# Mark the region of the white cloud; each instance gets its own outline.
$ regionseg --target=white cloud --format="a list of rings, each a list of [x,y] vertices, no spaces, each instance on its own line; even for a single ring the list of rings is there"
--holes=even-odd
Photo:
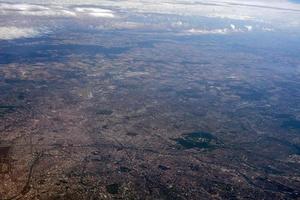
[[[236,27],[234,24],[230,24],[229,28],[215,29],[194,29],[194,28],[187,31],[188,33],[193,34],[207,35],[208,34],[220,35],[224,35],[232,33],[238,33],[245,32],[245,31],[241,29]]]
[[[0,27],[0,40],[10,40],[22,38],[29,38],[38,36],[42,33],[38,30],[33,28],[21,28],[13,26],[10,26],[6,27]]]
[[[1,10],[20,11],[38,11],[49,10],[49,8],[44,6],[39,5],[27,4],[14,4],[2,3],[0,4],[0,8]]]
[[[191,29],[187,31],[188,33],[193,34],[201,34],[199,35],[213,34],[224,35],[229,33],[230,32],[229,29],[225,28],[226,29],[213,29],[209,30],[205,29]]]
[[[16,4],[0,3],[0,13],[3,14],[17,14],[29,16],[65,16],[67,17],[76,16],[76,13],[69,10],[64,9],[63,7],[57,6],[49,7],[51,6],[46,6],[31,4]]]
[[[116,16],[115,15],[113,11],[107,9],[103,9],[95,7],[76,7],[73,9],[68,6],[57,6],[50,5],[46,6],[31,4],[18,4],[0,3],[0,14],[17,14],[29,16],[48,16],[57,17],[61,16],[70,17],[75,17],[79,15],[77,14],[85,14],[94,17],[112,18]]]
[[[243,33],[252,32],[254,28],[250,25],[245,25],[241,27],[237,27],[236,25],[232,24],[228,27],[217,29],[203,29],[193,28],[186,31],[185,30],[185,34],[198,35],[227,35],[237,33]],[[263,32],[272,32],[276,30],[274,28],[266,27],[255,26],[255,30]]]
[[[234,14],[228,13],[224,11],[219,13],[215,13],[213,12],[208,14],[207,17],[217,18],[226,19],[241,20],[245,21],[246,20],[254,20],[254,17],[252,16],[238,14]]]
[[[246,25],[244,26],[248,31],[252,31],[253,29],[254,28],[250,25]]]
[[[116,16],[114,14],[113,11],[106,9],[97,8],[91,7],[77,7],[76,6],[75,11],[82,13],[87,14],[94,17],[95,17],[112,18]]]
[[[265,27],[263,27],[262,30],[266,32],[273,32],[275,30],[273,28]]]
[[[235,33],[240,33],[251,32],[253,29],[253,27],[249,25],[245,26],[241,28],[236,26],[237,25],[231,24],[230,25],[230,26],[225,28],[215,29],[195,29],[197,28],[190,29],[187,31],[186,32],[190,34],[196,34],[205,35],[210,34],[223,35]],[[264,31],[263,28],[262,30]]]
[[[68,17],[76,16],[76,13],[70,11],[62,10],[47,10],[43,11],[23,11],[18,13],[22,15],[37,16],[70,16]]]

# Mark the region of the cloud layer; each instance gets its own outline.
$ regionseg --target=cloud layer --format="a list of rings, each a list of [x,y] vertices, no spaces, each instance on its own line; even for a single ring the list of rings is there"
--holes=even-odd
[[[155,0],[125,0],[121,1],[103,0],[99,1],[93,0],[31,0],[25,1],[31,3],[23,3],[23,0],[6,0],[8,3],[0,3],[0,16],[3,20],[0,23],[0,40],[8,40],[20,38],[37,37],[45,32],[35,27],[39,27],[48,26],[53,28],[58,27],[65,27],[66,23],[62,20],[56,21],[51,19],[60,18],[64,18],[73,20],[84,19],[81,24],[96,29],[108,29],[147,28],[159,30],[174,30],[183,34],[192,34],[205,35],[210,34],[219,35],[223,35],[256,31],[263,31],[286,30],[295,29],[300,30],[300,4],[296,4],[283,0],[247,0],[243,1],[237,0],[166,0],[159,1]]]
[[[98,1],[94,0],[27,0],[28,4],[20,3],[16,4],[15,2],[24,2],[21,0],[5,0],[13,3],[0,3],[0,14],[15,13],[23,15],[42,16],[63,16],[76,17],[84,15],[94,17],[112,18],[117,15],[111,10],[103,9],[99,7],[112,7],[127,12],[148,13],[171,14],[185,16],[187,15],[236,20],[250,20],[258,22],[273,23],[279,24],[285,26],[296,26],[300,27],[300,4],[293,3],[286,0],[247,0],[243,1],[237,0],[166,0],[159,1],[155,0],[125,0],[121,1],[105,0]]]

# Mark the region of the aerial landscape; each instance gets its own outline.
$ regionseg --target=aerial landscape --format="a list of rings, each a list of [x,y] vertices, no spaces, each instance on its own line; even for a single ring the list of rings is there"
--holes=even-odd
[[[165,0],[161,1],[151,0],[72,0],[5,0],[0,3],[0,200],[29,199],[41,200],[64,199],[100,200],[105,199],[146,200],[267,199],[300,199],[300,1],[276,0]]]

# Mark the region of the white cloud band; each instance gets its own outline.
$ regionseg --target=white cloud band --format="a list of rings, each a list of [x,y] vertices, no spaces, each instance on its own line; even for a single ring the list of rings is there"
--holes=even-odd
[[[103,9],[95,7],[77,7],[73,8],[64,6],[55,6],[47,5],[49,6],[30,4],[23,4],[25,3],[20,4],[0,3],[0,14],[4,15],[15,14],[30,16],[39,16],[58,17],[62,16],[67,17],[75,17],[82,14],[94,17],[112,18],[116,16],[115,15],[113,11],[107,9]]]

